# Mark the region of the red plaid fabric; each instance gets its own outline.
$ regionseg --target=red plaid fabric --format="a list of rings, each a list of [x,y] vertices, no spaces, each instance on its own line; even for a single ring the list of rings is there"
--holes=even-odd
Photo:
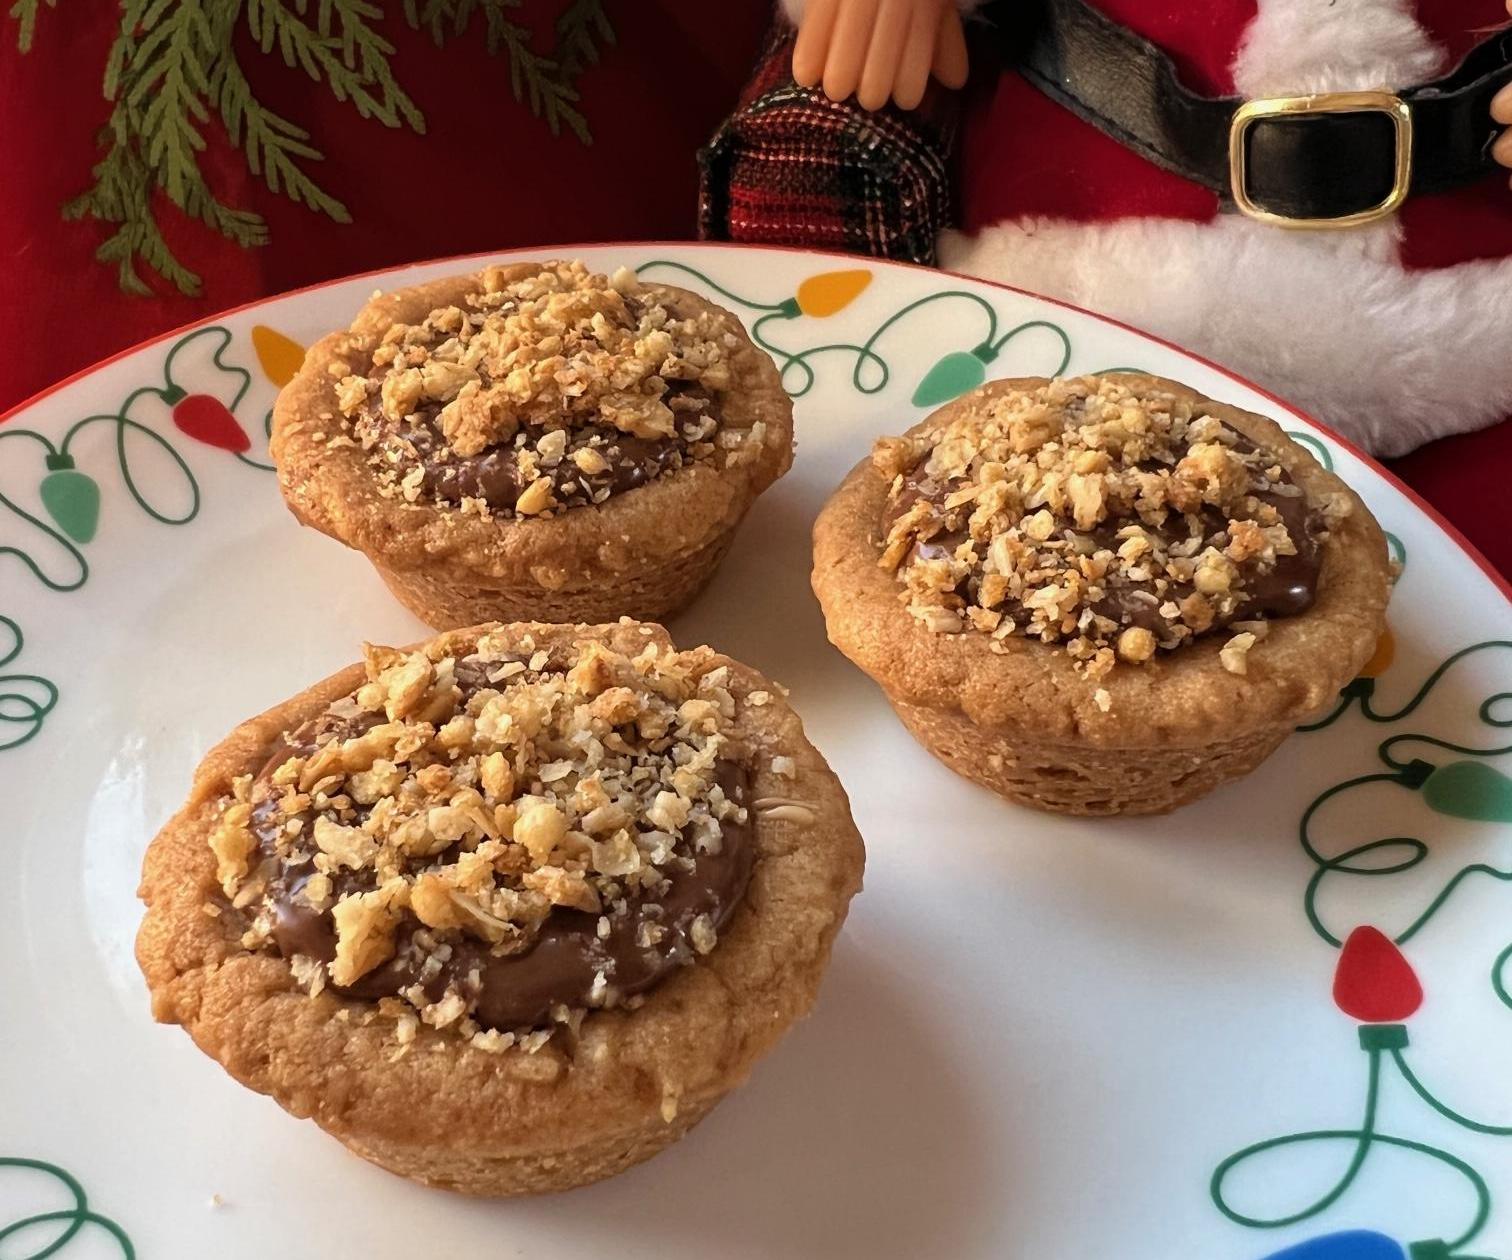
[[[703,239],[792,245],[934,264],[936,236],[952,220],[948,168],[958,114],[958,95],[932,87],[917,111],[864,111],[852,101],[834,103],[818,90],[801,88],[791,79],[790,64],[795,32],[781,24],[771,36],[738,108],[699,156],[701,175],[699,230]]]

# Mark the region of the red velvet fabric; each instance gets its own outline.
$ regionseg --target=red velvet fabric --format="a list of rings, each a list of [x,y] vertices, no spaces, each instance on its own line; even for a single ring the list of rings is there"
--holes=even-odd
[[[606,6],[618,40],[579,80],[580,106],[594,137],[589,148],[567,133],[557,139],[510,94],[506,59],[486,53],[481,25],[438,51],[428,37],[407,28],[393,3],[383,31],[396,46],[395,75],[427,117],[425,136],[367,121],[278,57],[245,46],[241,62],[264,104],[308,129],[326,159],[309,167],[317,182],[349,208],[354,222],[343,226],[269,191],[210,127],[206,175],[223,200],[264,214],[272,239],[261,249],[239,249],[165,204],[163,219],[174,252],[204,279],[202,293],[191,299],[160,283],[152,299],[124,295],[112,269],[92,257],[111,230],[101,223],[63,223],[59,207],[90,185],[98,132],[110,113],[99,87],[119,10],[115,4],[75,5],[40,12],[33,49],[18,53],[15,24],[0,13],[0,235],[4,261],[0,321],[0,412],[77,369],[166,329],[260,297],[345,274],[451,254],[527,245],[693,236],[697,201],[695,153],[729,112],[754,62],[771,15],[770,0],[721,0],[716,21],[706,0],[638,0]],[[536,30],[535,49],[551,47],[553,22],[566,0],[530,0],[510,16]]]
[[[1387,467],[1440,512],[1481,551],[1488,561],[1505,577],[1512,581],[1512,514],[1508,507],[1509,488],[1512,484],[1512,418],[1490,428],[1433,442],[1401,458],[1387,462]]]
[[[1216,96],[1234,91],[1230,69],[1234,51],[1257,11],[1257,0],[1205,0],[1197,5],[1188,0],[1093,0],[1104,14],[1161,47],[1176,63],[1184,81],[1195,90]]]
[[[964,126],[962,145],[962,226],[972,233],[1003,219],[1040,215],[1085,221],[1154,216],[1206,221],[1218,212],[1218,198],[1212,192],[1157,167],[1045,97],[1015,73],[997,74],[988,93],[978,89]],[[1243,32],[1256,14],[1256,0],[1206,0],[1200,5],[1184,0],[1099,0],[1099,9],[1169,52],[1192,89],[1220,95],[1234,91],[1229,68]]]

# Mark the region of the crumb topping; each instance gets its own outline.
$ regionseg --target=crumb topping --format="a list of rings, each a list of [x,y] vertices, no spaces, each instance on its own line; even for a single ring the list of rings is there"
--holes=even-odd
[[[629,1004],[672,968],[709,952],[742,893],[751,865],[743,758],[730,733],[737,706],[726,667],[654,644],[629,657],[593,641],[547,648],[494,633],[463,657],[368,646],[366,684],[285,739],[262,773],[238,779],[210,837],[223,892],[250,919],[242,945],[283,953],[299,983],[313,995],[326,986],[375,1000],[394,1017],[457,1030],[483,1048],[500,1049],[531,1038],[531,1028],[578,1020],[585,1009]]]
[[[1223,667],[1240,674],[1269,617],[1296,615],[1313,603],[1326,525],[1349,509],[1342,495],[1314,509],[1275,456],[1191,401],[1110,377],[1085,377],[1004,393],[959,411],[947,423],[914,437],[881,439],[873,451],[873,466],[890,482],[878,563],[899,578],[901,599],[913,616],[938,633],[983,632],[997,644],[1015,634],[1062,647],[1090,676],[1104,676],[1120,661],[1137,665],[1225,626],[1239,631],[1220,654]]]
[[[745,457],[746,446],[759,451],[763,433],[722,428],[719,399],[733,384],[730,355],[739,340],[711,310],[680,319],[626,268],[611,277],[591,272],[580,262],[553,262],[531,275],[510,281],[504,267],[485,268],[462,303],[434,310],[417,324],[395,324],[387,330],[366,374],[347,374],[336,386],[339,412],[374,466],[383,493],[410,502],[436,498],[475,512],[538,516],[608,498],[692,462]]]

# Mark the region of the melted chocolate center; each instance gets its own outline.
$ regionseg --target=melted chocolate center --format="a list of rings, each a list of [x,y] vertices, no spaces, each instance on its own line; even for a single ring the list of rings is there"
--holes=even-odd
[[[380,450],[402,475],[417,465],[422,471],[422,491],[432,499],[455,504],[467,498],[482,499],[495,511],[511,511],[522,493],[538,475],[550,477],[554,499],[567,507],[600,502],[694,461],[693,445],[708,438],[689,435],[684,426],[707,417],[719,424],[718,399],[696,382],[669,378],[661,399],[675,413],[675,434],[651,439],[626,434],[608,424],[588,423],[566,429],[566,446],[548,462],[537,457],[535,472],[527,474],[521,459],[549,430],[527,423],[509,440],[465,458],[451,448],[436,422],[443,405],[431,402],[399,421],[385,415],[377,395],[369,401],[363,423],[368,432],[380,435]],[[587,472],[572,457],[574,452],[587,449],[602,457],[605,468],[590,460]],[[626,304],[633,317],[639,314],[640,303],[631,297]]]
[[[1227,612],[1218,612],[1205,634],[1238,621],[1295,616],[1307,611],[1315,601],[1321,562],[1321,519],[1283,469],[1277,485],[1294,488],[1291,494],[1275,490],[1253,493],[1254,500],[1275,508],[1297,551],[1291,555],[1277,555],[1275,565],[1262,572],[1249,565],[1243,569],[1244,598]],[[1180,601],[1195,591],[1193,584],[1168,580],[1158,593],[1151,582],[1135,581],[1111,566],[1102,583],[1106,592],[1093,611],[1123,626],[1140,626],[1162,637],[1170,628],[1158,610],[1168,600]],[[920,499],[934,504],[944,516],[944,500],[959,487],[955,481],[934,479],[925,471],[928,455],[905,476],[895,500],[884,511],[880,529],[884,538],[895,521]],[[930,538],[916,542],[907,559],[948,559],[969,536],[965,529],[943,529]],[[1117,551],[1121,541],[1116,532],[1130,521],[1115,520],[1089,530],[1076,530],[1078,536],[1089,540],[1093,550]],[[1169,522],[1180,530],[1140,524],[1147,533],[1169,544],[1187,539],[1187,517],[1173,511]],[[1228,520],[1219,509],[1206,505],[1198,515],[1205,541],[1226,529]],[[1006,616],[1018,617],[1027,611],[1020,601],[1010,598],[997,605]],[[956,592],[969,601],[975,597],[978,579],[970,576]],[[1230,428],[1237,438],[1232,448],[1243,454],[1256,449],[1253,443]]]
[[[504,1030],[546,1023],[554,1006],[584,1007],[600,976],[618,1000],[649,990],[675,968],[693,962],[692,923],[706,915],[717,932],[730,920],[745,890],[754,861],[749,814],[746,823],[723,822],[721,851],[671,859],[662,869],[668,885],[654,902],[628,889],[622,909],[595,914],[555,906],[525,950],[499,954],[487,943],[458,932],[437,932],[407,918],[397,931],[395,955],[348,986],[329,986],[348,996],[376,1001],[419,984],[429,1001],[439,1000],[453,985],[477,1005],[472,1018],[485,1027]],[[303,955],[325,963],[334,959],[336,940],[331,911],[315,909],[301,893],[315,869],[310,861],[290,863],[279,856],[274,840],[281,820],[275,802],[282,791],[271,783],[272,772],[292,757],[306,756],[329,737],[352,738],[383,719],[380,713],[350,719],[318,718],[284,738],[254,781],[252,827],[264,865],[273,869],[264,895],[273,915],[272,938],[281,956]],[[733,803],[747,805],[749,775],[738,762],[723,760],[717,764],[716,780]],[[331,877],[336,898],[375,887],[373,872],[344,870]],[[480,671],[459,660],[456,678],[464,698],[489,684]],[[654,944],[643,944],[643,924],[662,929]],[[455,852],[440,853],[438,863],[453,861]]]
[[[540,468],[539,474],[551,477],[553,496],[560,501],[592,502],[606,487],[610,495],[633,489],[688,462],[688,443],[683,437],[648,440],[597,425],[572,431],[564,457],[551,466]],[[393,427],[398,438],[412,448],[423,473],[422,489],[434,499],[457,504],[465,498],[481,498],[494,510],[510,510],[534,478],[526,475],[520,461],[521,449],[512,445],[490,448],[471,458],[459,457],[447,444],[434,425],[434,409],[414,424],[406,422]],[[586,474],[571,458],[572,451],[586,448],[597,452],[609,466],[597,474]]]

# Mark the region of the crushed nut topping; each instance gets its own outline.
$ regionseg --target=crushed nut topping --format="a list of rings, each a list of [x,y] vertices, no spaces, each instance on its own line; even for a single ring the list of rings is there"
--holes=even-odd
[[[589,272],[581,262],[554,262],[521,279],[509,280],[504,267],[485,268],[463,303],[434,310],[418,324],[394,324],[385,334],[366,375],[346,375],[337,385],[338,410],[368,456],[384,494],[409,501],[440,500],[481,515],[543,516],[573,506],[595,503],[693,462],[739,462],[760,452],[764,425],[742,430],[722,428],[719,399],[734,384],[729,354],[740,342],[711,310],[681,319],[625,268],[611,277]]]
[[[738,703],[725,665],[653,644],[629,657],[592,640],[542,647],[494,632],[466,656],[367,647],[367,683],[294,732],[259,774],[237,779],[210,838],[222,890],[250,916],[243,945],[279,951],[311,995],[329,986],[437,1028],[455,1028],[487,1049],[522,1043],[529,1028],[574,1022],[586,1009],[624,1005],[676,967],[709,952],[743,893],[753,858],[748,833],[746,753],[730,734]]]
[[[880,566],[896,573],[909,612],[936,633],[987,633],[996,646],[1013,634],[1060,645],[1092,677],[1104,676],[1120,661],[1136,665],[1235,622],[1305,612],[1314,598],[1327,516],[1348,510],[1342,499],[1316,512],[1275,456],[1189,400],[1108,377],[1086,377],[996,395],[957,412],[950,421],[914,437],[880,439],[872,464],[890,482],[882,529]],[[1240,634],[1225,649],[1224,668],[1243,673],[1245,653],[1256,640]]]

